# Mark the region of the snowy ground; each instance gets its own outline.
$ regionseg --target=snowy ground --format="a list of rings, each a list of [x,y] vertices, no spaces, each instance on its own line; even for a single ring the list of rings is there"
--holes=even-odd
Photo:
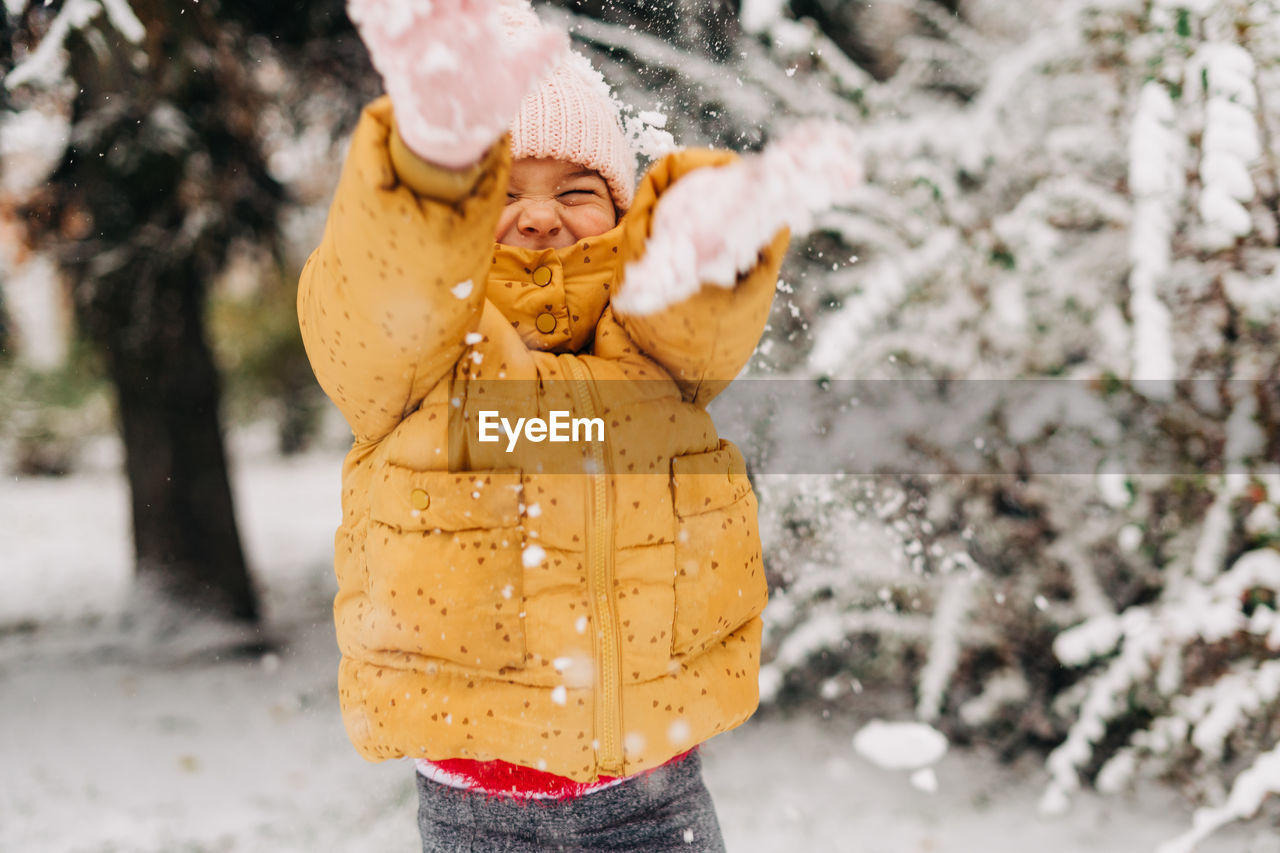
[[[417,846],[411,770],[403,764],[368,765],[348,745],[338,717],[334,681],[337,656],[327,612],[332,586],[328,550],[337,516],[339,458],[329,453],[287,461],[245,451],[235,482],[244,535],[262,591],[276,652],[237,655],[216,635],[147,640],[165,626],[120,623],[128,592],[129,558],[124,484],[110,470],[59,480],[0,481],[4,593],[0,601],[0,851],[410,851]],[[1081,795],[1067,817],[1040,819],[1034,807],[1046,777],[1033,760],[1008,768],[982,752],[952,750],[937,767],[938,791],[930,795],[911,786],[905,773],[877,769],[854,753],[850,739],[861,721],[774,715],[717,738],[705,747],[707,775],[731,853],[807,850],[870,853],[981,853],[1147,851],[1189,826],[1192,810],[1171,792],[1153,785],[1120,799]],[[1280,844],[1264,826],[1241,826],[1215,837],[1205,853],[1277,853]]]

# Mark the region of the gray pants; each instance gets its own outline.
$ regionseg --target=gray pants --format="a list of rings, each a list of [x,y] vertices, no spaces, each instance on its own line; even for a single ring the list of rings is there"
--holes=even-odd
[[[698,853],[724,853],[724,846],[711,798],[702,780],[700,758],[696,750],[681,761],[599,791],[568,800],[524,800],[476,793],[452,788],[416,775],[419,798],[418,818],[424,853],[526,853],[530,851],[626,851]]]

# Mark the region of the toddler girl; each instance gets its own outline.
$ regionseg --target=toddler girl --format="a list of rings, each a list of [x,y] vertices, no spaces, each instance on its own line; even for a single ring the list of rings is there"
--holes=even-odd
[[[761,613],[767,593],[752,491],[740,452],[717,434],[705,406],[745,365],[763,329],[787,241],[786,229],[857,183],[847,132],[828,126],[806,126],[764,154],[740,159],[726,152],[682,150],[657,161],[637,187],[634,158],[617,104],[600,75],[520,2],[352,0],[350,9],[389,93],[366,109],[354,135],[321,243],[303,270],[299,293],[300,327],[317,378],[348,420],[355,439],[343,469],[343,519],[335,537],[341,707],[348,734],[366,759],[416,758],[423,850],[723,850],[695,746],[749,718],[756,705]],[[556,439],[557,416],[573,421],[573,438]]]

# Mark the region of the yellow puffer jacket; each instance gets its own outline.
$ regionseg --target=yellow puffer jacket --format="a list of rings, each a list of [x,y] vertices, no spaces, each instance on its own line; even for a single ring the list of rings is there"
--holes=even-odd
[[[369,106],[358,124],[322,240],[301,274],[298,316],[315,375],[350,423],[356,441],[343,466],[342,521],[336,535],[336,630],[341,651],[340,696],[346,729],[365,758],[496,758],[583,781],[649,769],[748,718],[756,706],[761,613],[767,594],[752,493],[739,450],[719,438],[704,405],[736,375],[753,351],[767,316],[788,236],[780,234],[733,290],[710,287],[652,317],[617,316],[608,303],[628,261],[642,253],[658,198],[690,169],[730,162],[726,152],[685,151],[655,164],[617,228],[563,250],[530,251],[493,244],[511,159],[504,140],[465,175],[436,170],[402,147],[385,97]],[[556,410],[603,421],[603,440],[552,443],[480,441],[480,412],[548,418]]]

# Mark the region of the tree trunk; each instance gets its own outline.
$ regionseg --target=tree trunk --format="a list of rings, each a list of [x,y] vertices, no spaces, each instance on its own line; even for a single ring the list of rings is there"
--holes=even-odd
[[[300,80],[366,88],[368,100],[380,87],[347,17],[344,0],[222,0],[216,3],[129,0],[128,6],[143,27],[141,42],[132,45],[103,8],[88,3],[88,24],[69,33],[66,42],[71,92],[72,144],[42,191],[23,203],[22,218],[30,242],[57,257],[72,286],[78,321],[102,358],[116,392],[130,494],[139,580],[188,608],[252,621],[260,615],[236,525],[218,411],[219,381],[205,333],[206,295],[234,240],[279,249],[278,219],[286,195],[267,170],[259,123],[264,94],[254,76],[268,46],[296,69]],[[29,52],[48,32],[58,9],[38,0],[27,0],[17,16],[0,14],[0,61],[8,68],[17,43]],[[353,122],[360,104],[342,104]],[[10,92],[0,86],[0,104],[6,104]]]
[[[133,534],[139,580],[169,599],[222,616],[256,622],[259,614],[237,528],[220,424],[218,375],[204,333],[203,288],[170,272],[147,287],[158,307],[144,330],[129,316],[110,316],[114,307],[103,301],[89,309],[103,313],[90,322],[102,331],[99,338],[117,396],[131,500]]]
[[[221,267],[230,241],[240,234],[269,235],[280,191],[265,173],[251,121],[252,101],[227,39],[205,6],[174,7],[158,0],[135,0],[132,7],[146,29],[141,46],[128,45],[102,16],[68,39],[71,75],[80,87],[72,106],[73,142],[49,186],[55,200],[48,225],[60,240],[59,257],[71,275],[79,323],[100,352],[115,390],[129,486],[138,579],[147,587],[189,610],[254,622],[260,615],[236,524],[219,414],[219,379],[205,333],[206,288]]]

